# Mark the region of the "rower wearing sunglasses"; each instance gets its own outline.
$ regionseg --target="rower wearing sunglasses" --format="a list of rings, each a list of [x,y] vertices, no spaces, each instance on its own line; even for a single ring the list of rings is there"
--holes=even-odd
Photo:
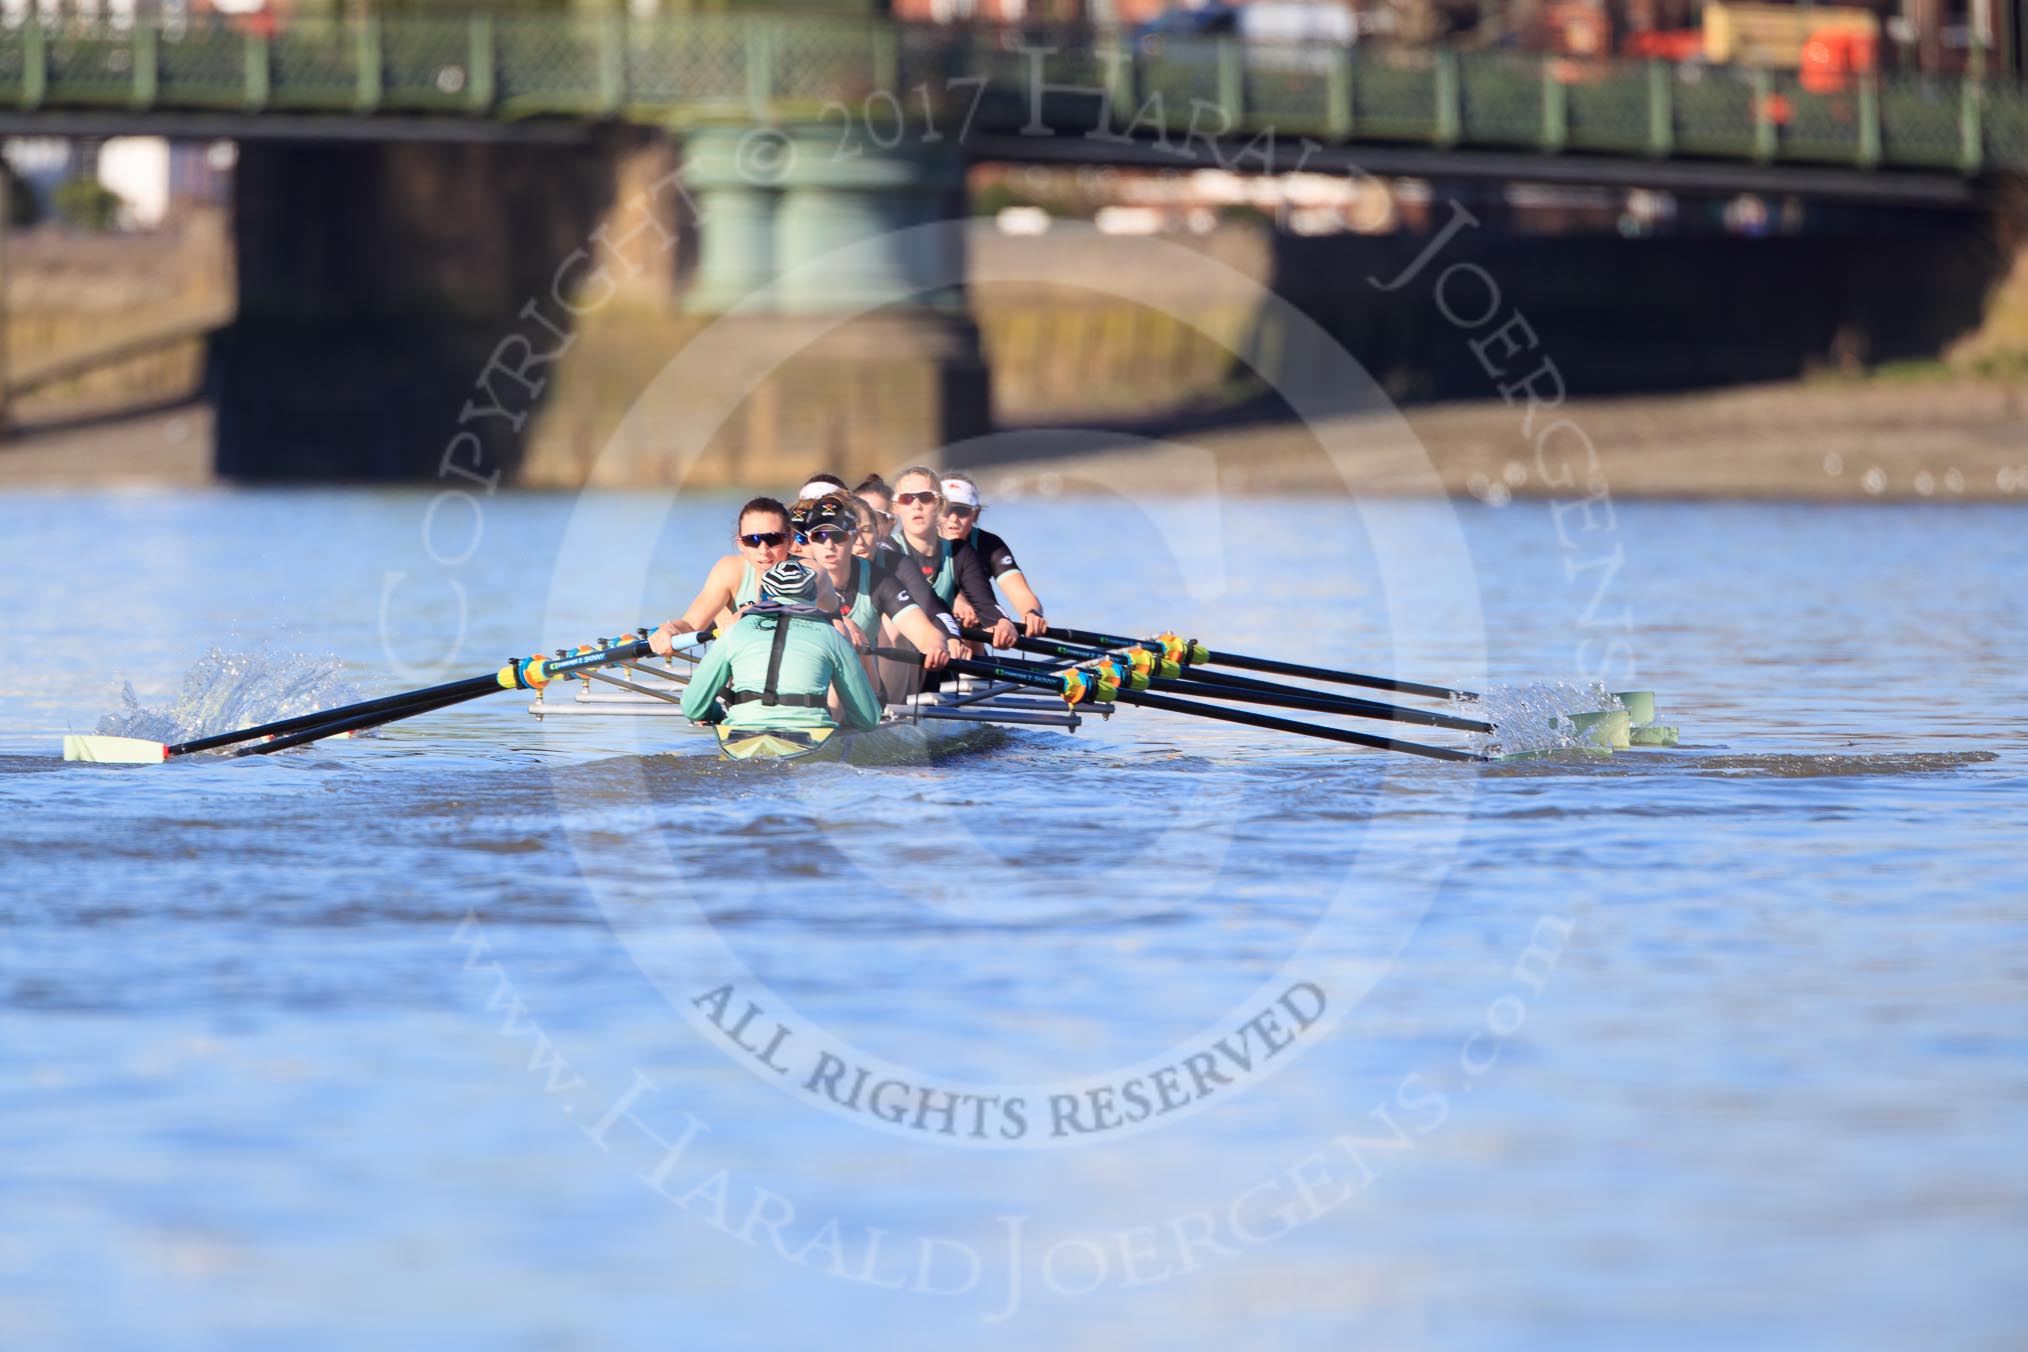
[[[993,583],[997,584],[1021,619],[1022,628],[1028,637],[1042,637],[1048,626],[1040,600],[1029,585],[1006,540],[978,525],[984,509],[976,481],[960,471],[944,471],[939,484],[944,502],[938,522],[940,536],[949,541],[968,543]],[[954,600],[953,607],[962,622],[969,625],[978,623],[963,595]]]
[[[938,474],[921,466],[904,469],[895,479],[893,501],[897,525],[894,538],[902,556],[900,569],[906,577],[912,569],[920,572],[943,602],[955,609],[961,597],[979,624],[991,628],[993,646],[1011,649],[1019,632],[995,601],[992,586],[978,555],[968,541],[945,539],[939,532],[939,516],[944,503]]]
[[[696,721],[722,721],[726,728],[764,730],[876,726],[883,710],[851,644],[833,627],[834,612],[818,603],[819,572],[798,559],[773,564],[763,575],[759,598],[709,648],[691,676],[682,699],[683,714]],[[836,690],[836,717],[830,695]]]
[[[712,567],[701,590],[682,615],[661,625],[649,636],[652,650],[665,655],[670,649],[670,639],[677,633],[699,633],[729,626],[743,608],[759,600],[761,579],[768,569],[789,557],[792,540],[788,509],[776,499],[761,496],[746,503],[737,515],[734,542],[738,552],[720,558]],[[827,581],[820,581],[819,602],[835,607],[835,594]]]
[[[885,562],[856,556],[852,550],[860,530],[850,494],[832,493],[811,501],[799,501],[791,510],[791,522],[803,558],[834,586],[842,617],[852,627],[847,636],[860,648],[876,643],[889,648],[902,638],[924,655],[923,668],[940,670],[951,656],[968,656],[970,650],[957,635],[957,624],[927,585],[912,589],[906,578]]]

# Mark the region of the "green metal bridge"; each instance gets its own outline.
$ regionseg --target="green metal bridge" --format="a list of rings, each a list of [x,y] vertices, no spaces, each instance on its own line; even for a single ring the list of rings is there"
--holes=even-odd
[[[594,122],[623,121],[660,126],[830,124],[844,153],[881,150],[898,137],[953,138],[971,153],[1024,153],[1016,141],[1081,140],[1080,156],[1126,162],[1167,151],[1244,168],[1249,144],[1263,167],[1285,167],[1297,145],[1415,149],[1430,167],[1467,151],[1524,158],[1554,178],[1553,165],[1607,157],[1632,167],[1669,163],[1957,177],[2028,168],[2028,91],[2016,85],[1920,76],[1859,76],[1837,92],[1809,92],[1790,71],[1557,58],[1524,53],[1266,47],[1227,40],[1169,41],[1150,54],[1119,32],[934,28],[874,20],[774,14],[667,16],[479,12],[296,21],[271,34],[214,22],[33,22],[0,29],[0,131],[136,131],[248,137],[542,137]]]

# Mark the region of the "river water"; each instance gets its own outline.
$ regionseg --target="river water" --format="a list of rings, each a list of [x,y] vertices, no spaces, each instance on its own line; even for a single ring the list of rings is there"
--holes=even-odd
[[[225,491],[0,497],[10,658],[0,689],[0,1340],[13,1347],[1317,1346],[1487,1348],[2015,1346],[2028,1315],[2028,915],[2026,911],[2028,532],[2018,509],[1620,503],[1612,518],[1515,505],[1033,498],[992,508],[1056,620],[1109,630],[1177,629],[1225,647],[1510,693],[1535,681],[1652,689],[1680,748],[1475,767],[1416,761],[1129,708],[1068,736],[1023,730],[982,751],[884,768],[720,766],[665,720],[537,722],[508,694],[304,752],[143,768],[64,765],[60,735],[111,726],[168,734],[443,681],[675,612],[727,532],[730,502],[609,497]]]

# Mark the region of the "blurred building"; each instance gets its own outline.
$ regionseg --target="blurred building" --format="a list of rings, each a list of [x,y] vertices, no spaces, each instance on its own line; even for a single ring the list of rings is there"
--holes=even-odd
[[[2028,69],[2028,0],[1858,0],[1819,5],[1806,0],[1363,0],[979,0],[889,0],[892,15],[905,21],[940,24],[1125,26],[1144,37],[1236,37],[1247,42],[1351,45],[1359,41],[1540,51],[1582,58],[1614,56],[1803,69],[1812,61],[1853,72],[1879,69],[2020,76]],[[1331,18],[1304,19],[1304,10],[1328,11]]]
[[[91,178],[118,196],[121,206],[117,223],[122,229],[155,230],[187,209],[223,206],[229,199],[235,148],[232,142],[177,142],[155,137],[138,136],[105,139],[11,138],[0,144],[0,159],[33,196],[39,218],[50,216],[57,187],[71,179]]]

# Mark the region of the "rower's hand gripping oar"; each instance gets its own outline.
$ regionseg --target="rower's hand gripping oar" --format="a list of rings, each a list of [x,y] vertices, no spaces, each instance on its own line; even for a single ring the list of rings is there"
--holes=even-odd
[[[1144,644],[1164,649],[1179,666],[1227,666],[1273,674],[1444,699],[1476,700],[1481,697],[1474,692],[1386,677],[1314,667],[1241,654],[1212,651],[1196,640],[1183,640],[1170,633],[1151,639],[1136,639],[1052,626],[1044,630],[1048,637],[1074,643],[1110,647]]]
[[[549,658],[539,654],[509,662],[493,673],[294,717],[174,745],[143,739],[101,736],[66,736],[64,744],[64,759],[105,763],[159,763],[173,758],[235,746],[243,747],[233,755],[263,754],[423,714],[503,690],[539,689],[554,681],[596,667],[643,659],[651,653],[647,638],[620,637]],[[257,747],[244,744],[270,739]]]
[[[1115,657],[1056,673],[1018,664],[952,659],[944,670],[1058,693],[1069,704],[1119,702],[1270,730],[1453,762],[1486,762],[1493,758],[1477,753],[1334,728],[1156,694],[1145,690],[1146,677],[1132,671]],[[875,655],[919,663],[920,653],[877,647]]]

